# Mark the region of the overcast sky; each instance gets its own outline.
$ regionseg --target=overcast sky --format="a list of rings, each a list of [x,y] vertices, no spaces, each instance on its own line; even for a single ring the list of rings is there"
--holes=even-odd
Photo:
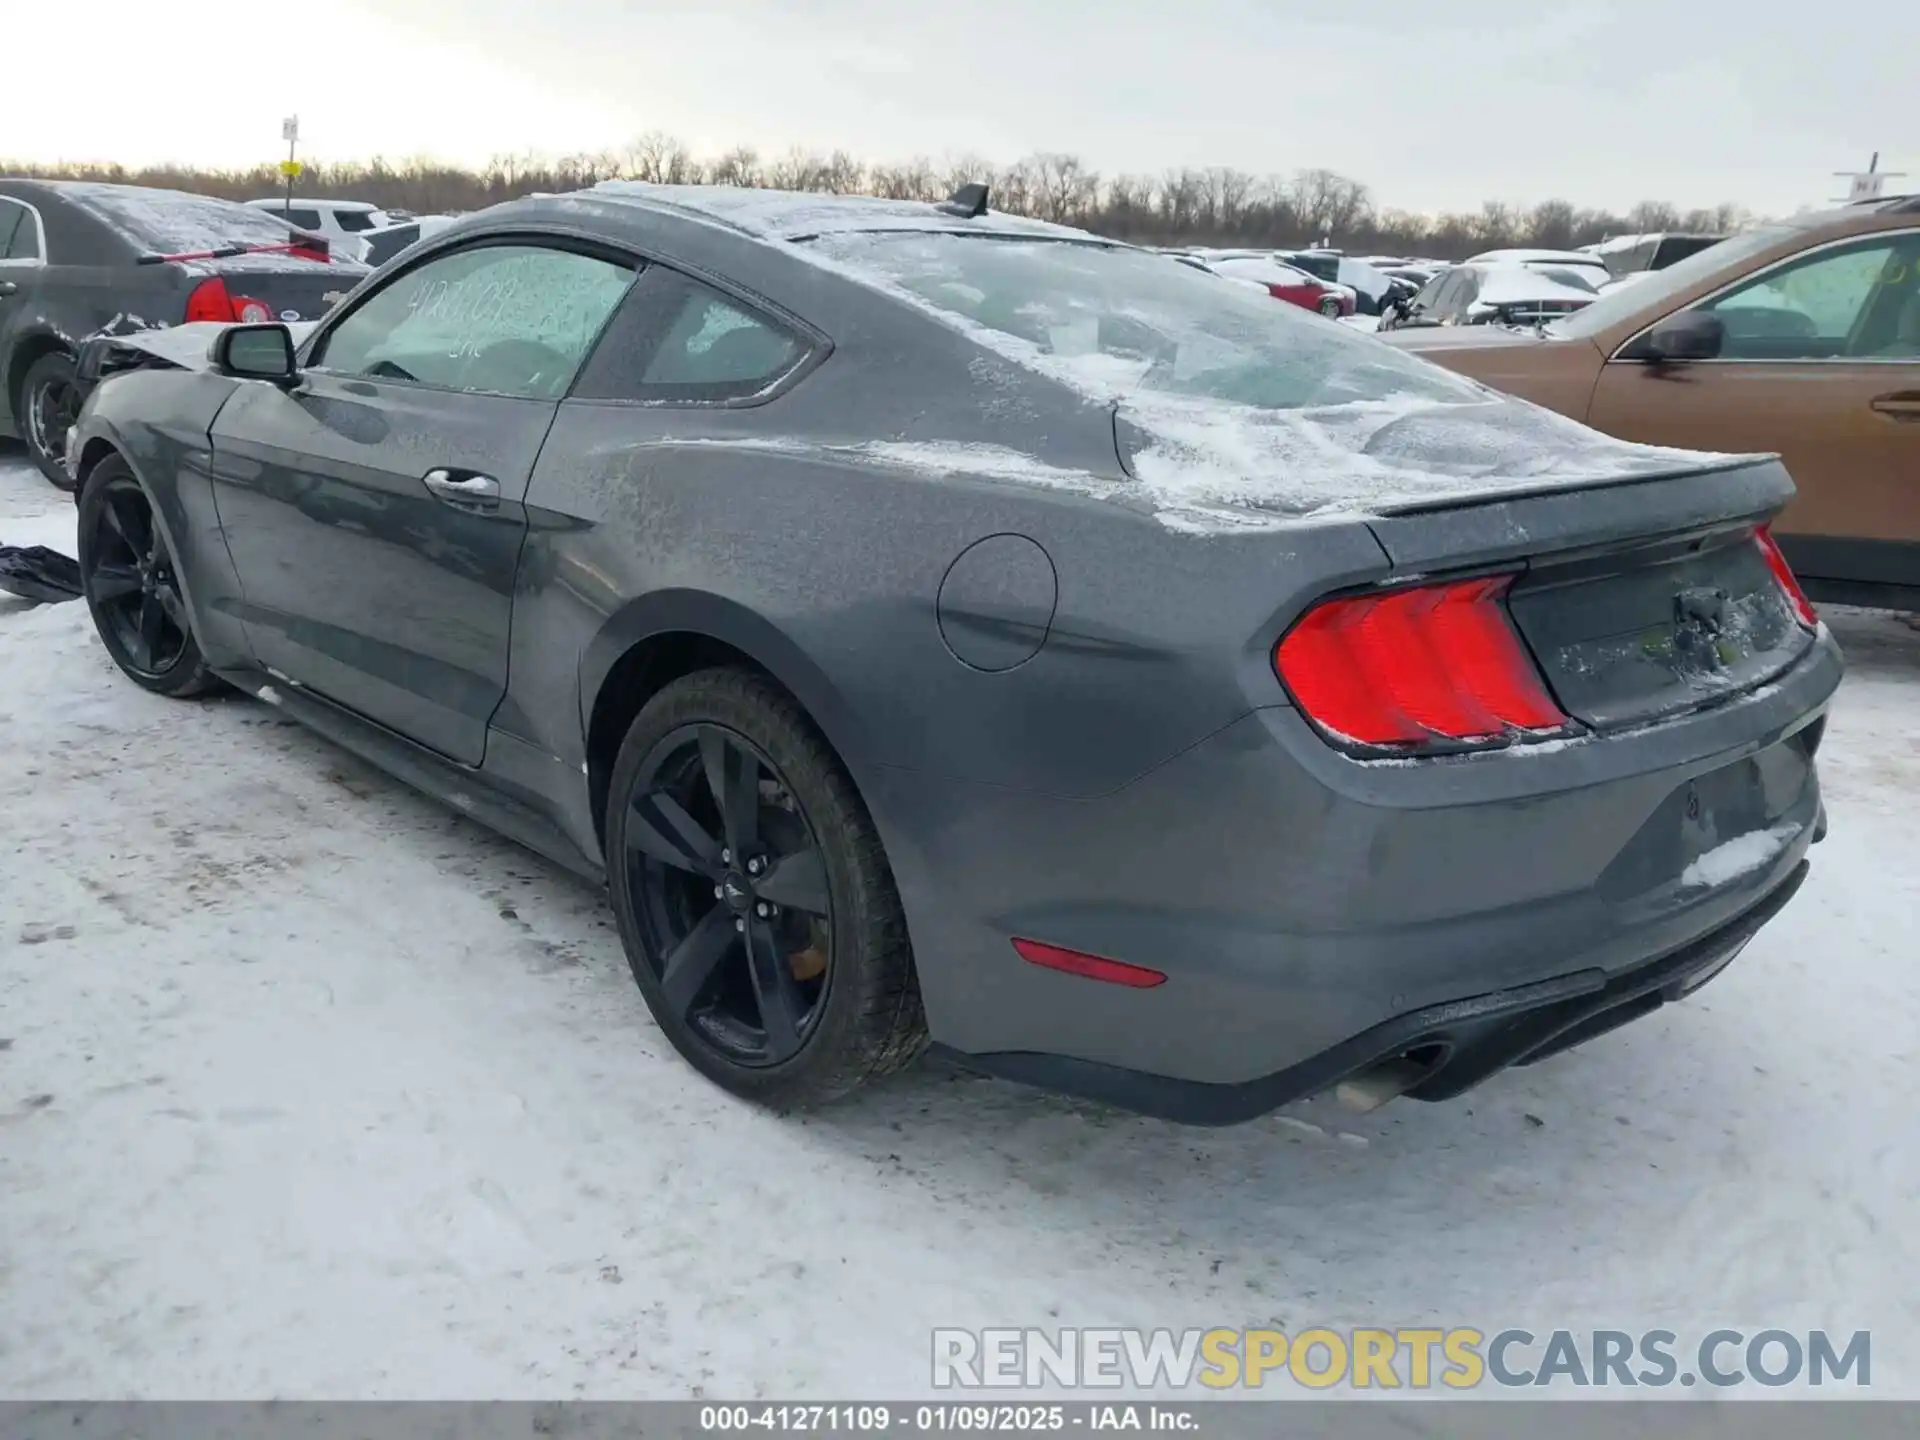
[[[1326,166],[1368,183],[1381,204],[1425,211],[1557,197],[1620,209],[1648,197],[1689,205],[1731,200],[1774,214],[1838,194],[1831,171],[1863,166],[1878,147],[1883,169],[1920,171],[1920,48],[1913,5],[1871,0],[1764,6],[1745,0],[1588,0],[1569,8],[1527,0],[1314,0],[953,0],[381,0],[170,7],[142,0],[74,0],[12,8],[0,63],[0,158],[162,160],[237,165],[280,158],[280,117],[297,111],[307,158],[434,157],[478,163],[499,152],[606,150],[652,128],[674,132],[704,155],[744,142],[765,152],[842,147],[869,161],[975,153],[1005,162],[1043,149],[1075,152],[1101,172],[1218,164],[1269,174]]]

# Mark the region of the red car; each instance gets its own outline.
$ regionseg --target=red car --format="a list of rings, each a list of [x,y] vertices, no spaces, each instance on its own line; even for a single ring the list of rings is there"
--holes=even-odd
[[[1252,251],[1208,252],[1182,257],[1190,263],[1224,277],[1261,285],[1274,297],[1333,318],[1351,315],[1355,312],[1356,296],[1346,287],[1328,284],[1266,252]]]

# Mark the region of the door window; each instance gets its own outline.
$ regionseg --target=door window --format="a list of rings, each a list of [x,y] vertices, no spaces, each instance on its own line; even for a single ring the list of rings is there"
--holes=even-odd
[[[1920,281],[1915,268],[1920,256],[1920,235],[1881,237],[1842,249],[1826,251],[1776,268],[1700,307],[1719,318],[1726,330],[1721,359],[1808,360],[1873,357],[1905,344],[1920,346],[1920,341],[1909,341],[1906,314]]]
[[[270,212],[281,217],[290,224],[310,231],[320,229],[323,223],[320,212],[314,209],[287,209],[276,207]]]
[[[328,333],[313,364],[334,374],[417,383],[441,388],[544,399],[560,398],[632,280],[632,268],[578,252],[523,244],[473,247],[437,257],[398,276],[365,299]]]

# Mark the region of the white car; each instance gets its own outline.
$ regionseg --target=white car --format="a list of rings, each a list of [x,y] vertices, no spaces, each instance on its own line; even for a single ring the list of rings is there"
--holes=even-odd
[[[329,240],[334,254],[356,261],[365,260],[366,245],[363,236],[368,231],[385,228],[395,222],[387,213],[369,203],[334,199],[312,199],[275,197],[248,201],[249,206],[273,212],[301,230],[322,235]]]

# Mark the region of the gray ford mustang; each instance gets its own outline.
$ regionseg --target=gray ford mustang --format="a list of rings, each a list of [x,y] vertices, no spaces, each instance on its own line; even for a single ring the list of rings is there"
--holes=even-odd
[[[148,690],[188,697],[229,682],[579,873],[605,880],[634,975],[660,1025],[689,1062],[728,1089],[782,1106],[830,1099],[935,1047],[972,1068],[1189,1122],[1228,1123],[1330,1089],[1365,1107],[1402,1094],[1435,1100],[1645,1014],[1714,977],[1795,891],[1826,824],[1813,760],[1843,664],[1766,532],[1793,489],[1776,460],[1631,447],[1443,372],[1363,335],[1144,251],[989,212],[979,186],[942,205],[615,184],[469,216],[381,268],[299,342],[277,324],[190,327],[92,344],[81,372],[101,375],[70,439],[87,599],[112,658]]]

